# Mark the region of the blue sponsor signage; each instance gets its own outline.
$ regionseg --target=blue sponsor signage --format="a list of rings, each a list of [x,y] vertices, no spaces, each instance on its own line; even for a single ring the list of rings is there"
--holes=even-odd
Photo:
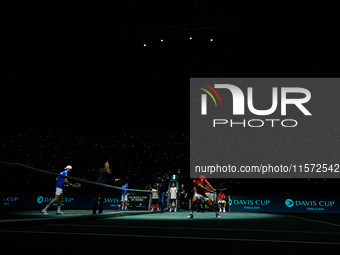
[[[263,196],[229,196],[229,201],[230,211],[235,212],[243,212],[247,211],[252,212],[263,212],[304,213],[340,213],[340,198],[324,197],[285,197]]]
[[[6,194],[3,201],[3,206],[9,208],[42,208],[54,198],[51,194]],[[64,195],[62,202],[62,206],[66,208],[73,209],[92,209],[94,199],[94,195],[76,194],[71,194],[67,195]],[[104,197],[104,201],[103,206],[104,209],[117,209],[120,202],[120,196],[109,195]]]
[[[7,208],[42,208],[46,206],[55,197],[50,194],[6,194],[3,201],[3,206]],[[76,194],[65,194],[63,197],[62,204],[63,208],[68,209],[92,209],[94,199],[94,195]],[[141,196],[132,195],[128,196],[128,208],[131,210],[149,210],[150,204],[150,195],[149,194]],[[120,195],[108,195],[104,197],[103,209],[118,209],[121,204]],[[56,202],[53,206],[57,206]]]

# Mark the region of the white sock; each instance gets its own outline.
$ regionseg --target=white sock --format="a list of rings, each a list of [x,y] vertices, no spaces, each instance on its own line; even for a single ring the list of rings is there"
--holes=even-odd
[[[60,212],[61,210],[61,206],[58,206],[57,208],[57,212]]]
[[[47,209],[51,206],[47,205],[43,210],[43,211],[47,211]]]

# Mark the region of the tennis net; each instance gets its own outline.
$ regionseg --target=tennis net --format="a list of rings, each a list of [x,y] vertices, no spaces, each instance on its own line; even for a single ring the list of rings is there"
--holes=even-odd
[[[67,216],[98,213],[103,212],[125,210],[136,211],[149,211],[151,202],[151,191],[147,190],[131,189],[125,189],[121,187],[126,182],[118,181],[110,185],[98,183],[92,180],[88,180],[72,176],[72,171],[67,177],[60,174],[63,169],[56,171],[49,171],[36,168],[18,163],[12,163],[0,161],[0,173],[2,176],[0,186],[0,220],[7,219],[39,217],[54,217],[67,215]],[[49,206],[46,214],[41,213],[41,210],[45,208],[56,196],[56,186],[57,178],[66,179],[70,183],[65,183],[62,193],[59,197],[59,200]],[[57,214],[59,209],[63,214]]]

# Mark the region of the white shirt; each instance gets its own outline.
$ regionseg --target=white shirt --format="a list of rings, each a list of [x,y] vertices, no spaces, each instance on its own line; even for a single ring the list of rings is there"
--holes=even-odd
[[[157,189],[152,189],[152,199],[158,199],[158,193]]]
[[[178,187],[171,187],[170,189],[171,199],[176,199],[177,197],[177,191],[178,193],[177,188]]]

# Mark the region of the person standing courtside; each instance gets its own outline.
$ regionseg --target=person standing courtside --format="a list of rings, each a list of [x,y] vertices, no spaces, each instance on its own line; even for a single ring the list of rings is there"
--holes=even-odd
[[[115,181],[119,181],[121,179],[113,179],[111,175],[112,173],[112,169],[109,168],[109,163],[105,161],[104,168],[100,168],[98,171],[96,183],[107,184],[111,184],[115,182]],[[99,202],[99,209],[98,213],[102,213],[103,209],[103,205],[105,193],[105,188],[103,187],[97,187],[96,190],[95,197],[93,203],[93,214],[96,214],[97,207],[98,205],[98,200]]]
[[[161,211],[162,212],[164,211],[165,203],[165,194],[167,190],[166,185],[166,181],[164,180],[164,176],[163,178],[159,177],[158,180],[160,181],[159,186],[159,203]]]
[[[180,208],[186,210],[187,212],[188,208],[188,203],[189,199],[188,198],[188,194],[187,190],[184,185],[185,184],[181,184],[181,187],[179,191]]]
[[[174,207],[174,212],[177,212],[177,195],[178,191],[176,186],[175,188],[175,184],[173,181],[172,186],[170,189],[170,213],[172,210],[172,203],[174,203],[175,209]]]

